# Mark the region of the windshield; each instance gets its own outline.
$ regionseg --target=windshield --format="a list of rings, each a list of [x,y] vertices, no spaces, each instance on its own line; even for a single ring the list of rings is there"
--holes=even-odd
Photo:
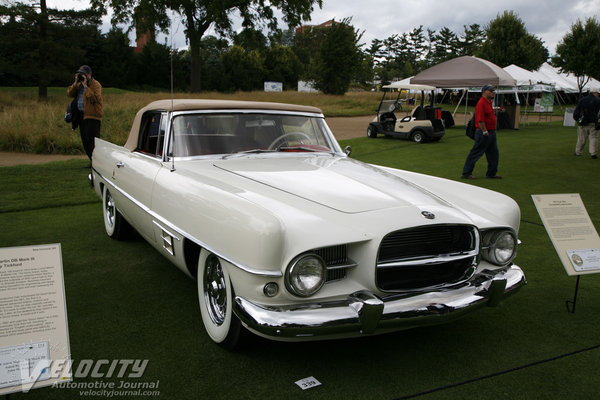
[[[322,117],[299,115],[280,115],[263,113],[209,113],[187,113],[178,115],[173,118],[171,127],[174,144],[169,150],[169,154],[178,157],[185,157],[216,154],[250,153],[276,151],[290,151],[335,152],[339,146],[334,142]]]

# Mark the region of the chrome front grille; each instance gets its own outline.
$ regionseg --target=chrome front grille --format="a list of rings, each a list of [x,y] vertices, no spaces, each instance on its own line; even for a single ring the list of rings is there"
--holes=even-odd
[[[314,252],[322,258],[325,262],[327,270],[327,275],[326,282],[342,279],[346,276],[346,273],[349,268],[356,266],[354,262],[347,257],[347,245],[336,245],[338,246],[333,246],[314,250]]]
[[[408,290],[457,282],[468,278],[474,271],[479,244],[479,236],[476,228],[468,225],[431,225],[396,231],[385,236],[380,245],[377,263],[376,284],[381,290],[390,291]]]

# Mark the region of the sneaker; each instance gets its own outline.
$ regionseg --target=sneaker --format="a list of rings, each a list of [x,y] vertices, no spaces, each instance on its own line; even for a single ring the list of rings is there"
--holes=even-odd
[[[461,175],[461,179],[474,179],[476,178],[472,175]]]
[[[492,175],[494,176],[486,176],[486,178],[491,179],[502,179],[502,176],[496,175]]]

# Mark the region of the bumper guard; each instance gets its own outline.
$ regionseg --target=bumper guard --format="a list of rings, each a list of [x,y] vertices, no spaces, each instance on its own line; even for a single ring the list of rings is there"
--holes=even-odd
[[[381,333],[427,325],[439,324],[461,316],[477,308],[484,306],[495,306],[506,296],[514,292],[527,282],[522,269],[515,265],[498,270],[486,270],[473,276],[470,280],[455,286],[436,289],[425,292],[402,293],[379,297],[366,290],[353,293],[344,300],[288,306],[269,306],[259,305],[240,297],[235,298],[235,313],[246,327],[260,335],[277,340],[309,340],[358,336],[365,334]]]

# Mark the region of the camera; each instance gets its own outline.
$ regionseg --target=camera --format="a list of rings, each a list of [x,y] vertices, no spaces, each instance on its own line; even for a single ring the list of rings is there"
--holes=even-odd
[[[78,74],[77,75],[77,81],[79,82],[83,82],[86,78],[86,76],[84,74],[80,73]]]

